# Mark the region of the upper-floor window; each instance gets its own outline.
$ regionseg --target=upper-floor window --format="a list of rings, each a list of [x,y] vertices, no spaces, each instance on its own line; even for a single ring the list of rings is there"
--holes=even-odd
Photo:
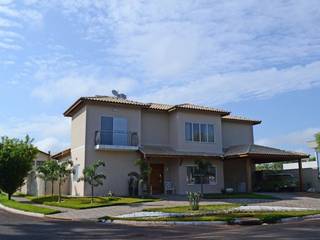
[[[127,145],[128,143],[128,129],[127,124],[128,126],[127,120],[126,118],[116,117],[110,117],[104,116],[102,117],[101,118],[101,143],[107,145]]]
[[[186,122],[185,125],[185,140],[187,141],[202,142],[206,142],[213,143],[214,141],[214,128],[213,124],[197,123]]]

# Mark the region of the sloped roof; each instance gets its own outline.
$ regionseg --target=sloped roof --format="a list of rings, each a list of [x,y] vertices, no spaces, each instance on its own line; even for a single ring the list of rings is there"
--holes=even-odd
[[[155,156],[160,157],[172,157],[176,156],[181,157],[216,157],[220,158],[223,156],[214,153],[202,152],[197,152],[181,151],[177,151],[170,147],[164,146],[148,146],[144,145],[139,148],[139,151],[147,157]]]
[[[257,156],[270,157],[282,157],[295,158],[300,159],[309,157],[310,156],[304,153],[303,153],[288,151],[283,150],[275,148],[264,146],[253,144],[247,144],[243,145],[238,145],[232,146],[228,148],[224,151],[224,157],[228,158],[235,157]]]
[[[227,116],[223,116],[222,119],[222,120],[231,121],[243,122],[255,125],[258,124],[259,124],[263,121],[259,120],[250,119],[245,117],[240,116],[228,115]]]
[[[71,149],[69,148],[67,149],[66,149],[60,152],[53,155],[52,158],[59,160],[65,157],[70,156],[71,156]]]
[[[96,96],[92,97],[81,97],[67,109],[64,113],[65,116],[72,116],[72,113],[80,106],[87,102],[98,103],[117,104],[121,104],[131,106],[140,107],[144,109],[149,110],[147,109],[154,110],[167,111],[169,112],[181,109],[188,110],[204,111],[209,112],[213,112],[218,114],[225,115],[229,114],[230,112],[220,109],[186,103],[177,105],[173,105],[157,103],[144,103],[115,97],[107,96]]]

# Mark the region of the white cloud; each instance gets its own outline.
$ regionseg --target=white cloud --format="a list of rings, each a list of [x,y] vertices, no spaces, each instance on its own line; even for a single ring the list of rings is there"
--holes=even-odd
[[[293,132],[290,132],[286,134],[276,136],[269,138],[264,138],[256,140],[256,144],[264,145],[269,146],[281,148],[287,148],[288,150],[299,151],[304,151],[312,154],[313,150],[307,147],[307,141],[314,140],[314,135],[318,132],[320,132],[320,127],[313,127],[315,128],[310,128],[298,130]]]
[[[87,96],[99,94],[100,95],[106,95],[110,94],[112,89],[116,89],[122,92],[127,92],[132,90],[136,86],[136,82],[134,80],[126,78],[118,78],[102,80],[103,79],[96,79],[93,75],[88,75],[84,76],[79,74],[70,74],[65,76],[60,79],[47,81],[43,80],[43,83],[38,86],[33,90],[32,94],[40,98],[44,101],[51,101],[59,99],[67,100],[68,99],[72,99],[72,100],[81,96]]]
[[[0,124],[0,136],[18,137],[21,138],[28,134],[30,137],[34,138],[34,144],[40,148],[40,150],[46,151],[50,150],[54,152],[61,150],[61,149],[69,146],[69,141],[67,141],[70,137],[70,120],[61,116],[62,117],[54,116],[44,115],[40,115],[22,119],[11,118],[6,124]]]
[[[147,93],[140,97],[143,101],[178,102],[191,102],[212,104],[216,105],[243,100],[243,99],[264,98],[271,97],[278,94],[290,91],[306,89],[320,85],[320,62],[316,62],[303,66],[298,66],[282,69],[276,69],[274,68],[249,72],[235,72],[209,76],[205,78],[188,81],[171,86],[164,86]]]

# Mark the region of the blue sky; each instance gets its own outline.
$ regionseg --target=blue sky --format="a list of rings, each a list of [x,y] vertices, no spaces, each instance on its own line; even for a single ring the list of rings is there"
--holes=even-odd
[[[320,101],[320,4],[318,0],[230,1],[182,1],[166,0],[160,1],[82,0],[22,0],[18,1],[0,0],[0,135],[6,135],[20,137],[27,133],[35,138],[35,144],[41,149],[55,152],[69,146],[70,136],[70,120],[63,117],[62,113],[77,97],[98,94],[109,95],[113,88],[125,93],[132,99],[149,102],[179,103],[188,102],[224,108],[236,114],[263,120],[262,124],[255,127],[255,138],[257,143],[294,150],[312,152],[306,145],[306,141],[313,138],[313,134],[320,130],[320,113],[316,106]]]

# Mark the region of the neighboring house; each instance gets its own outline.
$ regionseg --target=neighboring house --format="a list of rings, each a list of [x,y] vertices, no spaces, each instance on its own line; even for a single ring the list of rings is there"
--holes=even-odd
[[[97,160],[104,160],[107,166],[101,169],[107,177],[103,186],[98,187],[94,192],[98,195],[105,195],[110,191],[118,195],[128,195],[128,173],[133,172],[139,172],[139,167],[135,165],[135,160],[143,158],[149,163],[152,169],[149,179],[153,194],[161,194],[165,192],[167,186],[173,187],[176,194],[184,194],[188,191],[200,191],[200,179],[197,173],[195,163],[197,159],[211,161],[212,167],[207,171],[211,174],[205,178],[204,192],[221,192],[222,188],[231,187],[238,191],[252,191],[252,175],[255,163],[290,160],[300,160],[308,156],[306,154],[290,152],[254,144],[253,126],[262,123],[259,121],[233,116],[227,111],[219,109],[189,104],[172,105],[152,103],[143,103],[109,96],[81,97],[65,111],[64,115],[71,118],[71,145],[70,156],[74,164],[75,173],[71,180],[71,194],[81,196],[90,194],[90,187],[86,183],[77,181],[85,167]]]
[[[25,181],[25,184],[21,187],[20,192],[24,193],[25,194],[38,196],[43,195],[45,195],[45,185],[43,180],[39,177],[37,175],[35,169],[39,166],[46,160],[50,158],[49,154],[39,150],[34,161],[33,169],[32,170],[29,174]]]
[[[314,149],[314,151],[315,161],[308,161],[302,162],[304,188],[304,190],[308,190],[320,192],[320,183],[319,162],[319,153],[317,149],[317,145],[315,141],[310,141],[307,143],[310,148]],[[297,176],[298,174],[298,169],[299,167],[297,163],[287,163],[283,164],[283,172],[293,174],[291,175]]]
[[[25,184],[21,187],[20,192],[30,195],[38,196],[51,194],[52,189],[50,181],[45,184],[44,180],[38,176],[38,174],[36,170],[38,166],[39,166],[45,161],[51,158],[51,159],[55,159],[59,161],[67,160],[69,155],[70,157],[70,149],[68,153],[68,151],[57,154],[50,157],[49,153],[45,153],[45,152],[39,150],[39,151],[35,158],[34,163],[33,169],[29,174],[25,181]],[[70,178],[68,178],[64,183],[62,186],[62,194],[66,195],[70,195],[71,186],[70,183]],[[54,184],[54,194],[58,194],[58,184],[56,181]]]

